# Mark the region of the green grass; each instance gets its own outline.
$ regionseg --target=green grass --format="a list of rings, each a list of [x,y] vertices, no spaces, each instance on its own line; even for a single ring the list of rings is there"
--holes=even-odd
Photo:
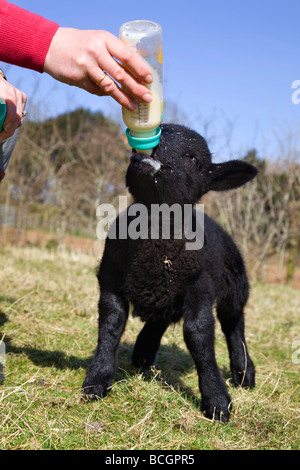
[[[207,420],[200,411],[200,398],[196,371],[183,341],[181,323],[169,328],[163,339],[155,368],[144,376],[131,367],[130,358],[135,339],[142,325],[138,319],[130,317],[119,350],[119,368],[110,393],[105,399],[92,403],[82,403],[80,389],[97,340],[97,310],[98,288],[95,276],[96,261],[92,256],[33,248],[4,248],[0,250],[1,271],[0,276],[0,341],[3,336],[6,344],[5,381],[0,387],[0,449],[114,449],[183,450],[206,449],[299,449],[299,364],[293,363],[292,356],[300,358],[300,353],[295,355],[295,341],[300,339],[299,322],[300,292],[292,287],[257,283],[253,285],[246,313],[246,335],[250,352],[257,369],[257,387],[251,391],[232,387],[228,367],[228,353],[218,322],[216,322],[216,352],[218,363],[229,388],[234,404],[234,412],[229,423],[225,425]],[[100,422],[104,424],[95,432],[87,425]]]

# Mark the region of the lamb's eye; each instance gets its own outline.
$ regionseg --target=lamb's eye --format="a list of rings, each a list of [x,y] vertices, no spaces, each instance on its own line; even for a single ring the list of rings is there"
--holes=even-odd
[[[198,159],[199,158],[197,158],[190,154],[186,154],[185,157],[190,159],[198,168],[200,167],[200,163]]]
[[[196,166],[199,167],[200,165],[199,161],[196,157],[192,157],[191,159]]]

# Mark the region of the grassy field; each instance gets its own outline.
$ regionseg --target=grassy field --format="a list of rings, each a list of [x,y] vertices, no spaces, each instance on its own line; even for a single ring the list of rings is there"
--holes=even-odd
[[[216,322],[216,351],[218,363],[228,385],[234,404],[234,412],[228,425],[206,420],[199,409],[200,399],[195,368],[183,341],[181,324],[169,328],[164,338],[157,359],[157,367],[144,376],[131,367],[130,359],[134,341],[141,327],[141,321],[130,317],[119,350],[118,372],[110,394],[105,399],[92,403],[82,403],[80,389],[97,340],[97,311],[98,289],[94,272],[97,261],[92,256],[31,248],[14,248],[2,247],[0,251],[1,270],[0,275],[0,340],[4,337],[6,352],[4,368],[5,380],[0,387],[0,449],[114,449],[183,450],[208,449],[299,449],[299,381],[300,359],[300,333],[299,328],[300,292],[292,287],[257,283],[253,285],[246,313],[246,333],[249,349],[257,371],[257,387],[251,391],[231,387],[227,349],[218,322]]]

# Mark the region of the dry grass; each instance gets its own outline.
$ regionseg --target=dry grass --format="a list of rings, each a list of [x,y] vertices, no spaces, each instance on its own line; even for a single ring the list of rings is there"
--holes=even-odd
[[[94,273],[97,260],[87,255],[30,248],[5,248],[1,249],[0,337],[6,344],[5,381],[0,387],[0,422],[1,428],[0,449],[147,449],[151,450],[238,449],[299,449],[299,367],[296,340],[300,340],[299,321],[300,291],[287,286],[260,284],[254,284],[247,310],[246,334],[250,351],[257,368],[257,387],[252,391],[234,389],[231,385],[226,345],[218,323],[216,323],[216,348],[218,363],[226,380],[234,402],[234,413],[229,424],[223,425],[207,420],[199,410],[200,399],[195,368],[183,342],[181,324],[169,328],[163,340],[157,359],[157,365],[149,374],[141,375],[130,366],[130,357],[135,338],[141,327],[140,320],[130,317],[119,351],[119,368],[111,392],[105,399],[96,403],[82,404],[80,390],[97,339],[97,311],[98,289]]]

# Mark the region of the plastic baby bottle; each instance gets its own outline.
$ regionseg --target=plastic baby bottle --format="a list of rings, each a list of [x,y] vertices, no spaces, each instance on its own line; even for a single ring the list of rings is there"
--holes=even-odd
[[[3,128],[3,124],[6,116],[6,105],[5,101],[1,98],[0,99],[0,132],[1,132]]]
[[[125,23],[120,27],[119,36],[122,41],[131,47],[146,61],[152,72],[153,81],[150,85],[146,85],[152,93],[153,100],[149,104],[141,101],[137,102],[138,108],[136,111],[130,111],[123,107],[122,110],[123,121],[127,127],[126,133],[129,145],[141,152],[151,154],[153,148],[158,145],[161,132],[160,126],[163,114],[163,98],[162,75],[162,29],[159,24],[151,21],[143,20],[137,20]]]

